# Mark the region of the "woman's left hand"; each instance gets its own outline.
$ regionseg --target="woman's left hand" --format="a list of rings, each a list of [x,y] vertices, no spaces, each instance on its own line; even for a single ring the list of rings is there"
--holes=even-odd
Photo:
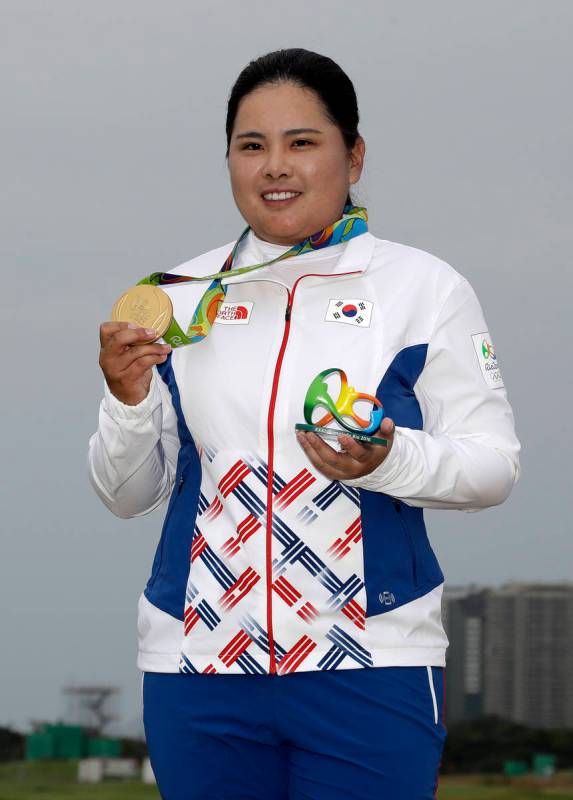
[[[346,480],[361,477],[370,473],[382,463],[390,452],[393,443],[395,424],[390,418],[385,418],[374,436],[385,438],[388,442],[387,446],[362,443],[343,433],[337,438],[344,450],[339,453],[329,445],[316,433],[298,431],[296,435],[299,442],[312,464],[328,478],[336,480]]]

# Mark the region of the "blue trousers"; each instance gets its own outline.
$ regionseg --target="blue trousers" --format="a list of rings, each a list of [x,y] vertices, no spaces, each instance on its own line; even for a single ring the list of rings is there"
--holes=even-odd
[[[386,667],[298,673],[282,676],[145,673],[143,682],[144,722],[150,759],[163,800],[432,800],[435,796],[438,770],[446,732],[443,722],[444,692],[444,669],[440,667]]]

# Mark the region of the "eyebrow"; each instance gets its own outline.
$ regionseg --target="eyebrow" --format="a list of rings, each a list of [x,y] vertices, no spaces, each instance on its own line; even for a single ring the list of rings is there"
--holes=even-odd
[[[306,133],[322,134],[323,132],[317,129],[311,128],[297,128],[284,131],[284,136],[298,135]],[[236,135],[236,139],[250,138],[261,139],[267,138],[262,133],[255,131],[248,131]]]

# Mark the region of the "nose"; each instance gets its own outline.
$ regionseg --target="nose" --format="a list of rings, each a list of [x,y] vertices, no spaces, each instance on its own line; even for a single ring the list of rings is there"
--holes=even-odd
[[[283,177],[290,177],[293,173],[292,166],[288,157],[288,152],[281,147],[267,148],[267,157],[263,166],[264,176],[275,179]]]

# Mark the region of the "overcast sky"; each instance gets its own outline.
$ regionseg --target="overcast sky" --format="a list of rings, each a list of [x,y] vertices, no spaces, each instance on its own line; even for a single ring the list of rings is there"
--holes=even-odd
[[[571,297],[573,108],[571,98],[573,4],[568,0],[432,0],[366,0],[354,5],[338,0],[155,2],[144,0],[53,1],[0,0],[0,38],[2,325],[7,348],[2,394],[3,446],[0,581],[0,723],[26,727],[30,719],[53,719],[64,710],[60,690],[66,682],[111,682],[121,687],[122,728],[139,730],[139,674],[136,669],[136,602],[149,573],[165,509],[141,520],[116,520],[92,493],[85,473],[87,440],[95,428],[103,380],[98,367],[98,329],[118,295],[146,273],[169,268],[237,236],[243,225],[231,197],[224,157],[224,108],[232,82],[250,59],[280,47],[302,46],[334,57],[355,81],[368,157],[357,198],[369,208],[371,230],[377,236],[422,248],[449,262],[470,280],[482,303],[515,413],[523,448],[521,481],[505,506],[476,514],[428,512],[429,533],[449,584],[572,579],[573,553],[569,505],[571,494]]]

